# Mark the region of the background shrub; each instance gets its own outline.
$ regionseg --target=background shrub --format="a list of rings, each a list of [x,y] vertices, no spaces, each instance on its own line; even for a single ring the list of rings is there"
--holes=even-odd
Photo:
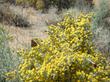
[[[109,19],[110,21],[110,13],[109,0],[100,0],[99,7],[95,9],[95,14],[93,20],[93,26],[92,24],[94,35],[94,42],[98,49],[102,52],[104,53],[102,54],[106,54],[110,55],[109,52],[110,54],[110,46],[109,48],[110,44],[110,38],[109,40],[110,34],[110,24],[109,26],[110,22]]]
[[[35,7],[37,9],[43,9],[44,7],[44,1],[42,0],[16,0],[16,2],[18,5],[29,6]]]
[[[15,4],[16,4],[16,0],[0,0],[0,4],[6,3]]]
[[[71,7],[78,6],[80,8],[82,8],[86,6],[89,7],[93,7],[93,3],[89,1],[93,1],[91,0],[17,0],[17,4],[23,4],[24,5],[25,4],[30,5],[36,8],[37,9],[44,9],[44,11],[48,11],[46,10],[48,9],[52,6],[56,7],[57,9],[58,7],[58,11],[59,11],[63,9],[67,9]]]
[[[18,57],[14,54],[16,53],[13,53],[9,47],[8,43],[8,39],[7,32],[4,30],[2,25],[0,25],[0,82],[10,82],[6,80],[6,75],[4,74],[10,71],[15,70],[13,69],[17,67],[15,66],[17,66],[19,61],[18,62]],[[20,79],[16,80],[16,82],[20,82],[18,80]]]
[[[27,19],[18,13],[17,13],[11,9],[9,4],[1,4],[0,7],[0,22],[2,22],[2,23],[16,26],[23,27],[27,27],[31,26],[31,25]]]

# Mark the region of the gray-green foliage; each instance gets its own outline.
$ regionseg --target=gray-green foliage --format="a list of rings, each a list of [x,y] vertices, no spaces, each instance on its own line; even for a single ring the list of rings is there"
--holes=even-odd
[[[14,55],[9,47],[8,42],[7,32],[5,31],[1,25],[0,26],[0,82],[7,82],[5,78],[6,78],[5,73],[10,71],[14,69],[12,68],[16,68],[14,67],[16,66],[18,61],[17,62],[17,57],[15,56]]]
[[[109,40],[110,34],[110,27],[109,23],[110,25],[109,19],[110,21],[110,11],[109,4],[109,0],[100,0],[100,2],[99,7],[95,9],[95,14],[93,20],[93,26],[92,24],[94,35],[94,40],[95,44],[102,53],[110,55],[110,46],[109,48],[110,44],[110,38]]]
[[[86,8],[86,11],[89,11],[93,9],[94,5],[92,2],[91,0],[91,2],[88,0],[76,0],[75,5],[75,7],[81,10],[85,10]]]
[[[95,9],[95,14],[93,24],[93,28],[95,28],[96,29],[104,24],[104,17],[105,19],[108,15],[109,13],[109,5],[108,0],[100,0],[99,4],[101,4],[98,6],[100,7]]]

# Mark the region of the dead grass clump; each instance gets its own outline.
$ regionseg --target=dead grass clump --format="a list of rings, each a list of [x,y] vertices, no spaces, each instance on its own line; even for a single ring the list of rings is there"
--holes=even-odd
[[[3,4],[1,5],[0,6],[0,22],[4,23],[2,24],[7,24],[21,27],[29,27],[30,25],[26,18],[21,15],[17,14],[8,7],[11,5],[7,4]]]

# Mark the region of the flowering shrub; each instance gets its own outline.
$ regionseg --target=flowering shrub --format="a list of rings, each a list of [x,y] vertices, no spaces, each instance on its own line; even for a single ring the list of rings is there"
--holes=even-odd
[[[49,35],[47,39],[42,39],[44,40],[38,39],[36,39],[37,46],[32,48],[30,51],[25,51],[23,50],[19,53],[23,59],[23,62],[19,65],[19,69],[18,71],[22,80],[25,82],[88,82],[109,82],[110,80],[110,69],[106,60],[99,52],[96,52],[92,42],[91,23],[91,14],[81,14],[81,15],[76,18],[76,19],[68,15],[66,16],[65,17],[63,21],[58,23],[56,26],[52,25],[53,26],[49,26],[48,35]]]

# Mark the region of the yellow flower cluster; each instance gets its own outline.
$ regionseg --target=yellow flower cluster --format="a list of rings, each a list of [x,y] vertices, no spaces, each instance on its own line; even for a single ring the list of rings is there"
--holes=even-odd
[[[41,40],[36,38],[37,46],[32,48],[30,51],[22,52],[21,55],[23,58],[23,62],[20,64],[19,69],[19,73],[21,77],[21,79],[25,82],[109,82],[110,80],[109,75],[110,77],[110,72],[109,65],[107,68],[107,63],[105,58],[99,53],[96,53],[95,49],[92,42],[91,22],[91,20],[92,14],[81,14],[79,17],[75,18],[74,18],[70,16],[69,15],[65,16],[63,21],[58,23],[55,27],[55,25],[49,26],[48,35],[49,35],[47,39]]]

